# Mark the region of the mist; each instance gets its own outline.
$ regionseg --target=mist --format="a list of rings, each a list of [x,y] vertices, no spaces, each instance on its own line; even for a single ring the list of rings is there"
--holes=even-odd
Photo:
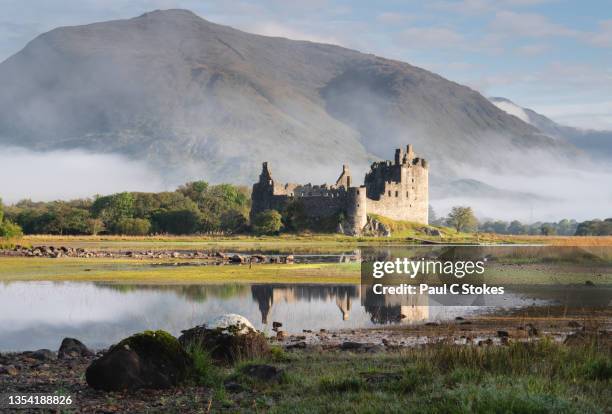
[[[507,194],[498,197],[460,196],[454,195],[432,199],[431,203],[439,217],[446,215],[453,206],[460,205],[471,206],[480,220],[498,219],[507,221],[518,220],[524,223],[532,223],[536,221],[558,221],[565,218],[581,221],[612,216],[612,188],[609,183],[612,182],[612,169],[602,163],[588,162],[584,160],[574,163],[567,163],[552,157],[539,156],[537,170],[529,169],[524,173],[491,171],[492,170],[470,166],[458,167],[457,174],[462,177],[481,181]],[[516,150],[507,154],[509,159],[521,156]]]
[[[159,175],[144,162],[131,160],[119,155],[89,153],[79,150],[68,150],[44,152],[36,152],[19,148],[5,147],[0,149],[0,194],[4,203],[14,203],[22,199],[31,199],[35,201],[44,201],[92,197],[96,194],[107,194],[124,191],[163,191],[167,186]]]

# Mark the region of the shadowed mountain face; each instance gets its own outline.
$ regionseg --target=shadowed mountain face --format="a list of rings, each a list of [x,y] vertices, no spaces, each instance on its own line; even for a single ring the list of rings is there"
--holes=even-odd
[[[572,145],[546,137],[533,126],[505,113],[473,90],[416,67],[335,46],[254,35],[205,21],[187,10],[154,11],[132,19],[55,29],[34,39],[23,50],[0,64],[0,144],[39,150],[82,149],[95,152],[118,153],[150,162],[172,183],[198,177],[213,181],[251,183],[256,179],[262,161],[269,160],[276,178],[283,180],[331,181],[336,177],[341,163],[350,163],[358,180],[369,162],[375,158],[391,159],[393,148],[413,143],[417,152],[430,160],[432,175],[459,176],[458,170],[471,166],[512,171],[538,167],[529,157],[549,156],[564,159],[576,156]],[[509,156],[516,153],[521,165]]]

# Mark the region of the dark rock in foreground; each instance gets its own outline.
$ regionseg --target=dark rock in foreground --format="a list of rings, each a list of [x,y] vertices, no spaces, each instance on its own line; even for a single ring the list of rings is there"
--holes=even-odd
[[[108,391],[133,390],[143,388],[162,389],[175,386],[186,380],[191,370],[191,359],[178,342],[176,338],[164,331],[147,331],[132,336],[123,340],[111,348],[100,358],[96,360],[87,368],[86,375],[87,383],[93,388]]]

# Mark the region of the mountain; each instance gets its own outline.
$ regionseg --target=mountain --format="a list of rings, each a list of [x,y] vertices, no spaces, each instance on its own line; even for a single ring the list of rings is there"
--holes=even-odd
[[[79,149],[99,153],[117,153],[148,162],[172,183],[198,177],[217,182],[251,183],[257,178],[262,160],[269,161],[275,176],[283,180],[331,182],[337,176],[341,164],[350,163],[356,178],[361,178],[368,163],[377,158],[390,159],[395,148],[412,142],[417,152],[430,160],[431,174],[451,179],[476,166],[498,172],[536,170],[541,154],[563,160],[578,156],[573,145],[543,135],[536,127],[501,110],[476,91],[409,64],[330,45],[251,34],[204,20],[186,9],[148,12],[136,18],[54,29],[32,40],[25,48],[0,64],[0,145],[25,147],[37,151]]]
[[[499,108],[517,117],[523,121],[532,125],[548,136],[566,141],[589,154],[594,160],[608,160],[612,159],[612,131],[585,129],[577,128],[561,125],[550,119],[530,109],[521,107],[510,100],[506,98],[498,97],[493,97],[489,99]]]

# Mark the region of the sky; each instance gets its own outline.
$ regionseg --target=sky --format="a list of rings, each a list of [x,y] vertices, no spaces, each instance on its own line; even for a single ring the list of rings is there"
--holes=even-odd
[[[377,55],[400,60],[428,69],[454,81],[470,86],[486,96],[501,96],[542,113],[563,124],[585,128],[612,129],[612,0],[402,0],[354,1],[332,0],[314,0],[295,2],[276,0],[253,1],[135,0],[0,0],[0,62],[16,52],[36,36],[55,27],[133,17],[155,9],[182,8],[191,10],[205,19],[259,34],[337,44]]]

